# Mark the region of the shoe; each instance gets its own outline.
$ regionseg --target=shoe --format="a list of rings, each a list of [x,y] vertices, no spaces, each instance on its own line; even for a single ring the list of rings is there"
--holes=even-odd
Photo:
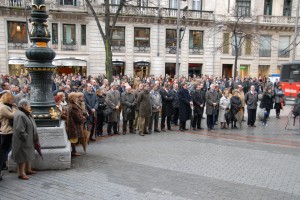
[[[155,129],[154,132],[161,132],[157,129]]]
[[[113,134],[112,133],[108,133],[108,136],[112,136]]]
[[[253,124],[252,127],[256,127],[257,126]]]
[[[211,131],[210,127],[209,129],[208,127],[208,131]]]
[[[153,133],[152,132],[152,130],[148,130],[149,134]]]
[[[147,130],[143,133],[145,134],[149,134],[151,133]]]
[[[135,134],[135,131],[134,130],[130,130],[129,133],[134,134]]]
[[[90,141],[96,141],[96,139],[92,138],[90,138]]]
[[[193,128],[193,131],[197,131],[197,129],[195,128]]]
[[[268,127],[268,124],[266,123],[265,122],[264,126]]]
[[[168,131],[174,131],[170,128],[168,128]]]
[[[199,130],[203,130],[203,128],[201,127],[196,128]]]
[[[37,171],[29,170],[31,171],[26,171],[27,176],[28,175],[32,175],[37,174]]]
[[[114,132],[114,135],[120,135],[120,133],[118,132]]]
[[[71,153],[71,156],[81,156],[81,154],[76,152],[75,153]]]
[[[164,128],[160,130],[163,132],[167,132],[166,131]]]
[[[126,131],[124,131],[123,130],[122,135],[126,135]]]
[[[145,134],[141,133],[138,134],[141,136],[145,136]]]
[[[29,177],[25,175],[21,175],[23,176],[18,176],[19,179],[24,180],[29,180]]]
[[[97,137],[103,137],[103,135],[101,134],[97,134]]]
[[[182,128],[178,129],[183,132],[186,131]]]
[[[250,125],[248,125],[248,127],[253,127]]]

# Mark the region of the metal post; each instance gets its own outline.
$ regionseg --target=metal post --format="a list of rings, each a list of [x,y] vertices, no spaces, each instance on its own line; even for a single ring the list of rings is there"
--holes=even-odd
[[[295,61],[296,53],[297,39],[298,33],[298,29],[299,13],[299,2],[300,0],[297,1],[296,16],[296,20],[295,24],[294,37],[293,46],[293,50],[292,61]]]
[[[177,40],[176,55],[176,71],[175,73],[177,78],[179,78],[179,56],[180,40],[180,1],[182,0],[177,0]]]

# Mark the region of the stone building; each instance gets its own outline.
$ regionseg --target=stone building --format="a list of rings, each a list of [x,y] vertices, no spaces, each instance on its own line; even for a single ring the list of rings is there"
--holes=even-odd
[[[238,23],[238,27],[242,26],[250,30],[255,37],[246,38],[239,51],[239,58],[237,64],[238,74],[243,77],[251,75],[255,77],[279,73],[280,69],[280,64],[291,61],[292,53],[289,49],[294,38],[294,30],[296,18],[296,0],[180,0],[180,22],[178,26],[181,30],[180,39],[179,60],[180,66],[179,71],[181,75],[196,74],[202,74],[231,77],[233,75],[234,53],[232,31],[224,25],[236,23],[235,13],[245,18]],[[144,76],[149,74],[160,75],[168,74],[172,76],[175,75],[177,34],[177,10],[178,0],[134,0],[127,4],[123,9],[113,33],[113,73]],[[105,72],[105,52],[103,42],[95,21],[84,0],[45,0],[49,15],[48,28],[52,35],[52,39],[49,43],[49,47],[53,48],[58,53],[53,63],[58,66],[57,73],[84,73],[94,75]],[[0,74],[15,74],[26,73],[22,67],[26,62],[25,52],[30,44],[28,37],[26,18],[30,19],[30,11],[25,12],[25,7],[31,5],[31,0],[0,0],[0,26],[5,28],[0,29]],[[90,0],[103,25],[104,0]],[[114,13],[120,0],[111,0],[110,11]],[[241,40],[240,35],[248,35],[247,31],[238,34],[237,38]],[[296,54],[296,59],[299,59],[300,55]]]

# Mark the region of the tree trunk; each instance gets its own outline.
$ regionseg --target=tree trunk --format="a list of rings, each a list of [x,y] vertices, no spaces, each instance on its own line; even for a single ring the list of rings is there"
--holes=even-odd
[[[112,83],[112,52],[109,38],[106,38],[105,40],[105,44],[106,60],[105,64],[106,72],[106,76],[110,83],[111,81]]]
[[[239,55],[237,54],[239,53],[238,50],[240,49],[236,48],[235,52],[235,56],[234,69],[234,77],[233,78],[235,79],[237,75],[237,65],[238,57]]]

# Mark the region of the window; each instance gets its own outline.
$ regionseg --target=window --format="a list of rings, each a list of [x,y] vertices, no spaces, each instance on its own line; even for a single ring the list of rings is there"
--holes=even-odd
[[[229,50],[230,40],[229,42],[230,33],[223,33],[223,54],[229,54]]]
[[[190,30],[189,43],[189,49],[193,49],[195,48],[199,49],[203,49],[203,31],[196,31]]]
[[[283,11],[283,16],[291,16],[292,4],[292,0],[284,0]]]
[[[238,55],[241,56],[241,52],[242,50],[241,46],[243,42],[242,39],[243,41],[243,37],[240,35],[236,35],[237,44],[236,42],[235,44],[235,38],[233,35],[232,40],[232,44],[231,42],[232,46],[232,55],[234,56],[236,55],[235,51],[236,53],[236,49],[235,49],[236,47],[238,51]]]
[[[272,1],[274,0],[265,0],[264,11],[264,15],[272,15]]]
[[[178,3],[177,1],[179,0],[169,0],[169,8],[176,9],[177,9]]]
[[[260,38],[259,56],[262,57],[271,57],[271,41],[272,37],[268,35],[261,35]]]
[[[193,10],[198,10],[198,11],[202,10],[202,0],[193,0],[193,8],[192,6]]]
[[[114,5],[119,5],[120,4],[120,0],[111,0],[111,4]]]
[[[245,48],[245,55],[251,55],[252,51],[251,48],[252,50],[252,46],[251,35],[246,35],[245,41],[246,39],[245,43],[246,41]]]
[[[289,57],[289,50],[288,48],[290,44],[290,36],[280,36],[279,39],[278,55],[280,57]]]
[[[177,30],[175,29],[167,29],[166,32],[166,47],[177,46]]]
[[[134,31],[134,46],[137,47],[150,47],[150,28],[135,28]]]
[[[7,22],[8,32],[8,43],[26,43],[27,45],[27,35],[26,22],[19,22],[9,21]]]
[[[58,24],[56,23],[52,23],[52,44],[58,44]]]
[[[86,25],[81,25],[81,45],[85,46],[86,44]]]
[[[60,5],[66,5],[77,6],[77,0],[60,0]]]
[[[67,24],[63,24],[63,44],[71,45],[75,45],[76,43],[76,28],[75,30],[76,26],[75,25]]]
[[[250,17],[251,7],[251,0],[236,0],[236,15],[239,16]]]
[[[112,46],[125,46],[125,27],[116,27],[113,29],[112,40]]]
[[[141,7],[148,7],[148,0],[138,0],[138,6]]]

